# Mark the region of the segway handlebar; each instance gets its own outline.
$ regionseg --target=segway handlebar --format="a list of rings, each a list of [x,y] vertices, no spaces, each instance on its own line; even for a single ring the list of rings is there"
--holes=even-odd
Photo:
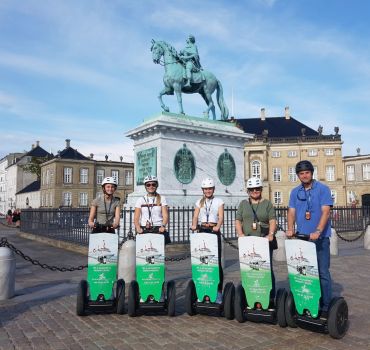
[[[300,234],[302,233],[296,232],[294,236],[296,238],[301,240],[308,241],[310,240],[310,235]]]

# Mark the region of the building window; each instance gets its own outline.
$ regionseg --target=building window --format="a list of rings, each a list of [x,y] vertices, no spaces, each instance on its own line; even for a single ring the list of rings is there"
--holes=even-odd
[[[111,175],[115,180],[118,186],[119,184],[119,171],[117,170],[112,170],[111,173]]]
[[[261,178],[261,163],[259,161],[255,160],[251,162],[251,177],[254,177]]]
[[[128,185],[133,185],[133,171],[131,170],[125,170],[125,185],[130,186]]]
[[[50,171],[48,168],[46,171],[46,185],[49,185],[50,183]]]
[[[45,185],[45,171],[42,171],[41,176],[41,184],[44,185]]]
[[[80,171],[80,183],[83,184],[87,184],[88,182],[88,169],[86,168],[81,168]]]
[[[337,201],[337,191],[335,190],[331,190],[331,196],[333,200],[333,204],[336,205]]]
[[[64,192],[63,195],[63,206],[69,207],[72,206],[72,193],[70,192]]]
[[[295,150],[291,150],[289,151],[288,152],[288,157],[291,158],[297,157],[297,151]]]
[[[50,193],[50,206],[53,207],[53,193]]]
[[[72,183],[72,168],[66,167],[64,169],[64,183]]]
[[[353,165],[347,165],[346,169],[347,179],[349,181],[354,181],[355,179],[355,166]]]
[[[296,182],[298,178],[295,170],[295,167],[289,167],[288,169],[288,173],[289,181],[292,182]]]
[[[351,190],[347,192],[347,203],[349,204],[356,203],[356,193],[353,191]]]
[[[97,184],[102,184],[104,177],[104,170],[100,169],[98,170],[97,171]]]
[[[327,166],[326,167],[326,180],[329,181],[335,181],[335,166],[333,165],[329,165]]]
[[[314,166],[313,179],[317,180],[318,178],[318,167],[316,166]]]
[[[281,168],[273,168],[273,181],[276,182],[280,182],[281,180]]]
[[[370,180],[370,164],[363,164],[362,166],[363,180]]]
[[[275,191],[274,194],[274,204],[277,205],[281,205],[282,203],[282,192],[280,191]]]
[[[79,195],[79,203],[80,207],[86,207],[88,203],[88,194],[85,192],[81,192]]]
[[[334,154],[334,149],[330,148],[326,149],[324,149],[324,154],[327,156],[333,156]]]
[[[318,155],[318,150],[316,149],[309,149],[308,151],[308,155],[309,157],[313,157]]]
[[[272,151],[272,158],[277,158],[281,157],[281,152],[279,151]]]

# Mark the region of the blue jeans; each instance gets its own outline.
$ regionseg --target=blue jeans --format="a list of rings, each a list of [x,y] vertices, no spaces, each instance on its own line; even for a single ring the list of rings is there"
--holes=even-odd
[[[328,311],[332,296],[332,285],[330,271],[329,272],[330,264],[330,241],[328,237],[324,237],[314,241],[316,248],[318,263],[320,281],[322,298],[321,299],[321,307],[323,311]]]

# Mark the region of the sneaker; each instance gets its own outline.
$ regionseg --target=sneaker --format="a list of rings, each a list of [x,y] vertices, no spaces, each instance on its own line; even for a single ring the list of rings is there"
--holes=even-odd
[[[328,318],[328,311],[322,310],[320,314],[320,319],[325,320],[329,319]]]
[[[222,302],[222,294],[223,293],[219,292],[218,291],[216,301],[215,302],[219,304],[223,303]]]
[[[268,309],[266,310],[270,311],[274,311],[275,309],[275,304],[274,299],[270,299],[269,306],[268,304]]]

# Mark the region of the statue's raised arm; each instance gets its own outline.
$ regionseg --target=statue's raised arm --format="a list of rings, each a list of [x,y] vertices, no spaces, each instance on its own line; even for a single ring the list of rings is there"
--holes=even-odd
[[[176,94],[179,107],[179,113],[184,114],[182,103],[182,98],[181,93],[198,93],[202,96],[206,103],[208,108],[204,113],[205,117],[209,118],[209,111],[211,111],[214,119],[216,119],[215,110],[215,106],[212,99],[212,93],[217,89],[217,100],[221,113],[221,119],[225,121],[228,117],[228,109],[223,98],[223,91],[221,83],[211,72],[202,69],[200,61],[197,47],[195,43],[195,37],[189,34],[185,48],[178,53],[172,45],[164,41],[158,41],[152,40],[152,47],[151,47],[153,62],[164,66],[165,72],[163,79],[165,88],[160,92],[158,97],[163,110],[169,112],[169,108],[164,103],[162,99],[162,95],[171,95]]]

